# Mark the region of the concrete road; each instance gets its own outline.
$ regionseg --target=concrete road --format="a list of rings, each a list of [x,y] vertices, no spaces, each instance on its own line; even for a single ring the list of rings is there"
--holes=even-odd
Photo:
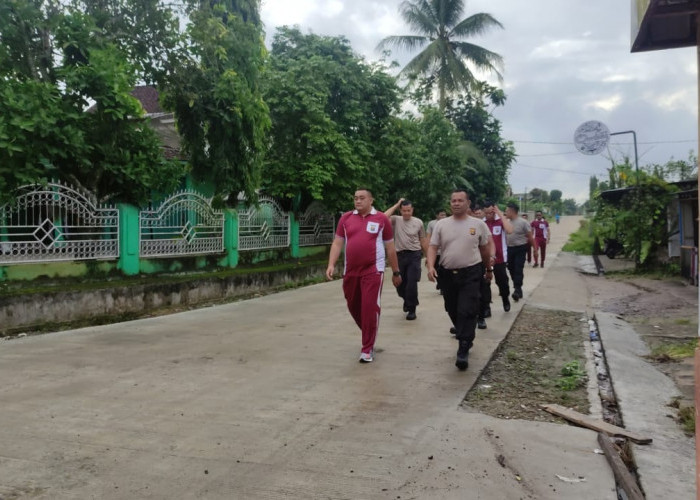
[[[578,221],[567,217],[554,227],[546,268],[526,270],[525,297],[507,314],[495,302],[488,329],[479,331],[467,373],[453,367],[457,343],[449,334],[449,322],[433,283],[421,282],[417,321],[406,321],[394,289],[387,280],[375,363],[359,364],[360,333],[345,309],[340,280],[236,303],[161,317],[0,342],[0,499],[263,499],[286,498],[313,499],[597,499],[616,498],[613,476],[592,431],[559,424],[501,420],[458,409],[461,401],[506,334],[525,301],[534,300],[543,277],[561,272],[557,253]],[[586,291],[568,280],[543,283],[549,291],[541,301],[554,308],[564,301],[585,313]]]

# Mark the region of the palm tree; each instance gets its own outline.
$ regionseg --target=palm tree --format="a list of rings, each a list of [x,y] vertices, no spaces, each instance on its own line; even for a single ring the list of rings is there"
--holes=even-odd
[[[464,10],[464,0],[406,0],[399,6],[400,13],[404,20],[417,35],[390,36],[379,42],[378,51],[393,46],[402,50],[426,47],[404,67],[400,74],[414,80],[421,75],[437,83],[440,109],[444,111],[448,94],[457,91],[467,91],[479,82],[466,63],[472,64],[476,69],[489,73],[495,73],[500,82],[503,78],[499,70],[504,64],[500,55],[475,44],[459,40],[483,34],[493,27],[503,28],[502,24],[489,14],[479,13],[460,20]]]

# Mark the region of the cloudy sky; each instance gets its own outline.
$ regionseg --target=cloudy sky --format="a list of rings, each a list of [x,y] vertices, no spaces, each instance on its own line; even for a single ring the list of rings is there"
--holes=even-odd
[[[626,0],[541,0],[533,2],[518,0],[466,0],[465,17],[478,12],[491,13],[505,28],[471,41],[502,55],[505,59],[504,88],[508,98],[505,106],[493,112],[502,124],[504,137],[513,142],[519,155],[511,170],[509,181],[515,193],[536,188],[548,190],[559,189],[565,198],[575,198],[579,203],[587,199],[589,176],[605,177],[611,158],[634,157],[631,134],[612,136],[608,153],[595,156],[582,155],[573,146],[574,130],[585,121],[598,120],[606,124],[612,133],[633,130],[637,133],[639,166],[687,158],[690,150],[697,151],[697,69],[695,48],[690,48],[632,54],[630,2]],[[269,40],[276,26],[297,25],[303,31],[323,35],[342,35],[349,39],[356,52],[371,60],[379,58],[375,48],[385,36],[411,34],[398,14],[399,0],[262,0],[262,14]],[[391,57],[403,63],[408,60],[409,54],[394,52]]]

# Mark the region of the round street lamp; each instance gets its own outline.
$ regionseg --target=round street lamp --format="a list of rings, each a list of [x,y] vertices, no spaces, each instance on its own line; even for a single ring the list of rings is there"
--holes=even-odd
[[[606,125],[600,121],[592,120],[583,123],[577,128],[574,134],[574,143],[577,150],[582,153],[588,155],[595,155],[600,153],[607,148],[610,136],[625,134],[632,134],[634,143],[635,161],[636,187],[636,204],[640,203],[638,158],[636,133],[632,130],[611,133]],[[639,234],[637,235],[636,248],[636,265],[640,263],[641,242]]]

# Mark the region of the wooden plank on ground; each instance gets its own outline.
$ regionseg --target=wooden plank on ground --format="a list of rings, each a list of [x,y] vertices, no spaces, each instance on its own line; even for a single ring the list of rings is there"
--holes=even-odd
[[[598,432],[598,441],[612,469],[619,486],[624,490],[629,500],[644,500],[645,498],[640,489],[636,481],[621,458],[616,447],[610,438],[602,432]]]
[[[641,444],[648,444],[652,442],[652,439],[627,430],[623,428],[610,424],[602,420],[594,418],[556,404],[543,405],[543,409],[553,414],[557,415],[581,426],[589,428],[599,432],[602,432],[610,436],[621,437],[627,438],[636,443]]]

